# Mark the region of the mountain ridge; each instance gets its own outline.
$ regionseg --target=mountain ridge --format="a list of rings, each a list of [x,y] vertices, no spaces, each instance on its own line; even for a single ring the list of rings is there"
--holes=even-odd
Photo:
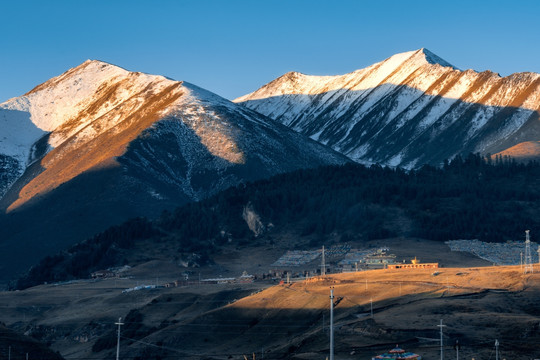
[[[535,73],[517,73],[504,77],[489,71],[459,70],[426,49],[398,54],[370,66],[344,75],[330,76],[312,76],[295,73],[288,73],[274,80],[252,93],[238,98],[234,101],[264,114],[360,162],[373,162],[395,166],[416,167],[425,163],[440,164],[444,159],[469,152],[496,153],[515,145],[519,141],[532,141],[540,129],[536,122],[540,105],[540,75]],[[435,146],[440,138],[445,146],[437,156],[425,155],[415,150],[424,147]],[[433,63],[435,58],[445,65]],[[527,126],[531,128],[526,132],[520,131]],[[447,143],[450,138],[457,139],[451,143]]]
[[[89,60],[36,87],[21,97],[12,99],[0,105],[6,120],[14,110],[26,114],[28,127],[34,126],[36,133],[11,146],[20,152],[3,150],[5,155],[14,157],[20,164],[22,170],[32,162],[32,146],[43,136],[48,135],[48,144],[42,164],[46,171],[55,163],[55,157],[61,156],[72,148],[76,150],[85,142],[91,148],[101,150],[94,142],[96,137],[108,132],[115,136],[121,123],[138,122],[145,119],[144,124],[119,144],[106,144],[112,159],[121,156],[125,151],[125,145],[134,140],[136,135],[159,119],[168,117],[171,113],[178,112],[179,107],[190,107],[189,112],[197,112],[202,116],[204,104],[212,102],[221,107],[231,109],[242,116],[247,116],[260,124],[268,127],[269,123],[258,116],[248,113],[222,98],[192,84],[166,79],[165,77],[132,72],[108,63],[96,60]],[[212,154],[219,156],[235,164],[242,161],[233,139],[229,137],[232,133],[226,126],[220,126],[217,120],[210,126],[196,124],[192,120],[191,124],[204,144],[209,148]],[[95,154],[91,158],[78,162],[81,168],[74,170],[72,177],[91,168],[103,159]],[[49,189],[35,186],[22,192],[27,198]],[[51,185],[55,187],[67,179],[59,179]],[[221,141],[212,143],[217,136]],[[22,133],[25,129],[15,129]],[[110,150],[112,146],[116,147],[115,151]],[[181,114],[187,118],[190,114]],[[40,184],[51,182],[41,181]],[[3,147],[8,148],[10,143]]]

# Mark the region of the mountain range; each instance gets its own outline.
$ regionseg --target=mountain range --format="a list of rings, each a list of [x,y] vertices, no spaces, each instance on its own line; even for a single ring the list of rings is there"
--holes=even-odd
[[[164,210],[189,202],[199,200],[232,186],[296,169],[346,163],[346,157],[266,117],[189,83],[126,70],[104,62],[90,60],[36,87],[24,95],[0,104],[0,119],[3,135],[0,139],[1,179],[0,207],[7,213],[0,221],[2,232],[2,273],[8,273],[7,268],[20,270],[45,254],[57,251],[115,224],[135,216],[156,216]]]
[[[231,102],[195,85],[161,76],[129,71],[101,61],[89,60],[17,97],[0,104],[0,210],[6,214],[0,215],[0,277],[8,278],[25,270],[43,256],[56,252],[130,218],[143,216],[155,218],[164,210],[206,198],[229,187],[300,169],[355,162],[417,168],[425,164],[440,165],[447,159],[473,152],[537,159],[540,155],[540,74],[519,73],[504,77],[489,71],[460,70],[425,48],[395,55],[369,67],[338,76],[311,76],[291,71],[252,93]]]
[[[0,284],[35,266],[16,284],[21,291],[1,291],[7,329],[0,323],[2,355],[56,358],[43,346],[14,333],[13,329],[40,340],[71,358],[113,358],[122,320],[122,357],[140,358],[179,356],[187,358],[244,356],[261,348],[261,356],[319,358],[328,353],[324,314],[328,307],[328,285],[336,286],[336,350],[344,356],[369,356],[395,342],[418,346],[426,356],[436,356],[433,346],[423,344],[438,332],[424,325],[452,315],[447,338],[460,338],[469,355],[494,353],[484,340],[503,334],[506,353],[516,356],[533,354],[538,325],[533,278],[514,267],[491,269],[465,268],[452,270],[452,265],[484,266],[487,262],[427,239],[442,241],[457,238],[505,242],[516,239],[525,227],[535,234],[539,231],[540,162],[521,163],[503,157],[538,159],[540,152],[538,133],[540,74],[524,73],[503,77],[491,72],[462,71],[425,49],[396,55],[369,67],[341,76],[309,76],[294,72],[282,76],[253,93],[231,102],[189,83],[127,70],[92,59],[0,106]],[[318,277],[261,291],[271,283],[201,286],[201,278],[252,273],[265,278],[268,270],[287,249],[316,249],[323,245],[337,245],[334,249],[392,247],[400,261],[418,256],[424,261],[441,261],[441,271],[409,274],[401,287],[401,274],[376,271]],[[88,277],[90,272],[114,266],[122,278],[58,283]],[[139,280],[158,277],[170,287],[139,286]],[[198,272],[199,286],[176,288],[178,277],[194,282]],[[500,316],[503,302],[516,306]],[[494,316],[506,321],[499,327],[492,326]],[[394,279],[400,291],[387,292]],[[396,315],[405,326],[396,330]],[[389,165],[363,166],[353,162]],[[329,255],[328,265],[339,259]]]
[[[234,101],[267,116],[344,154],[357,162],[375,163],[413,168],[426,164],[440,165],[444,160],[472,152],[508,155],[519,158],[538,158],[540,134],[540,73],[518,73],[505,77],[489,71],[460,70],[423,47],[419,50],[397,54],[383,61],[345,75],[333,76],[312,76],[294,72],[287,73],[257,90]]]

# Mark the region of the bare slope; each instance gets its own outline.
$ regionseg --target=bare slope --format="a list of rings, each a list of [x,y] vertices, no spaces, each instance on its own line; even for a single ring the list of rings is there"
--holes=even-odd
[[[2,303],[7,305],[0,320],[18,329],[24,329],[52,343],[52,347],[65,355],[103,359],[114,356],[116,335],[114,323],[120,315],[125,321],[121,350],[124,357],[180,357],[188,359],[243,359],[243,355],[254,353],[268,359],[288,357],[311,359],[319,359],[328,355],[329,288],[334,287],[336,359],[368,358],[394,347],[396,343],[409,350],[430,358],[438,356],[438,325],[441,318],[445,325],[445,351],[453,353],[452,346],[457,338],[462,346],[461,357],[487,357],[492,353],[494,339],[499,339],[503,358],[534,357],[538,354],[535,345],[538,341],[538,310],[535,304],[539,293],[538,274],[523,274],[518,266],[510,267],[458,268],[442,268],[437,270],[376,270],[345,274],[334,274],[288,285],[273,286],[261,291],[254,285],[214,286],[210,285],[120,293],[121,288],[145,283],[141,278],[42,286],[19,292],[1,293]],[[154,283],[157,278],[145,282]]]
[[[496,153],[520,143],[539,140],[540,75],[535,73],[519,73],[504,77],[489,71],[479,73],[472,70],[460,71],[425,48],[395,55],[381,62],[345,75],[333,76],[310,76],[295,72],[288,73],[257,90],[234,101],[271,117],[299,132],[330,146],[357,161],[372,162],[413,167],[426,163],[440,164],[443,159],[470,152]]]

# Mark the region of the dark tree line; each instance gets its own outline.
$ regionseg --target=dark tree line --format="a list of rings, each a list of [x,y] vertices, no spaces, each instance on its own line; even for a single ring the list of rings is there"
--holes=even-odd
[[[46,258],[16,285],[19,289],[48,281],[57,281],[70,278],[85,277],[98,268],[120,264],[122,260],[118,250],[132,248],[136,240],[167,244],[167,249],[174,249],[178,253],[197,253],[201,262],[210,261],[212,254],[231,239],[236,243],[245,244],[256,241],[242,216],[244,209],[249,202],[264,224],[272,223],[275,229],[300,228],[299,237],[310,236],[314,246],[323,242],[329,233],[339,233],[345,242],[353,233],[357,239],[366,239],[405,236],[444,241],[451,239],[479,239],[485,241],[502,241],[520,238],[525,229],[531,230],[532,234],[539,233],[540,166],[537,162],[517,163],[508,158],[497,157],[493,160],[476,154],[463,158],[459,156],[439,167],[427,166],[411,171],[374,165],[370,167],[354,164],[296,171],[268,179],[231,188],[201,202],[188,204],[171,212],[164,212],[160,218],[153,221],[139,218],[114,227],[74,247],[62,254]],[[396,213],[412,225],[405,229],[395,224]]]
[[[56,282],[89,277],[91,272],[113,266],[121,264],[123,259],[120,254],[121,250],[131,249],[137,239],[150,239],[160,233],[155,228],[146,218],[135,218],[129,220],[121,225],[112,227],[90,239],[76,245],[64,252],[53,256],[47,256],[37,265],[31,268],[28,273],[17,281],[15,288],[22,289],[46,282]]]

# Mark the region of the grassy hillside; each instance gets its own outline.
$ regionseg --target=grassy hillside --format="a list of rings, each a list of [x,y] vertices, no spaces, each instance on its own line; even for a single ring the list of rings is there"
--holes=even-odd
[[[493,355],[494,340],[499,339],[502,358],[536,358],[539,340],[537,299],[540,293],[538,268],[531,274],[523,274],[519,266],[475,268],[471,267],[403,270],[376,270],[329,275],[287,285],[265,286],[258,284],[208,285],[135,291],[126,294],[120,291],[135,279],[108,279],[96,282],[84,281],[54,286],[44,285],[18,292],[0,292],[4,308],[2,317],[11,327],[25,331],[48,342],[68,358],[109,359],[115,356],[115,323],[121,315],[125,324],[122,331],[121,357],[129,359],[243,359],[243,355],[256,354],[257,358],[274,359],[320,359],[328,356],[329,297],[330,287],[334,288],[336,359],[369,358],[393,348],[397,344],[426,358],[438,358],[439,321],[448,326],[444,329],[445,353],[454,355],[453,345],[458,339],[462,347],[460,355],[464,358],[488,358]]]
[[[62,356],[48,348],[45,344],[41,343],[33,338],[19,334],[0,323],[0,356],[5,359],[22,360],[26,358],[40,360],[63,360]]]

